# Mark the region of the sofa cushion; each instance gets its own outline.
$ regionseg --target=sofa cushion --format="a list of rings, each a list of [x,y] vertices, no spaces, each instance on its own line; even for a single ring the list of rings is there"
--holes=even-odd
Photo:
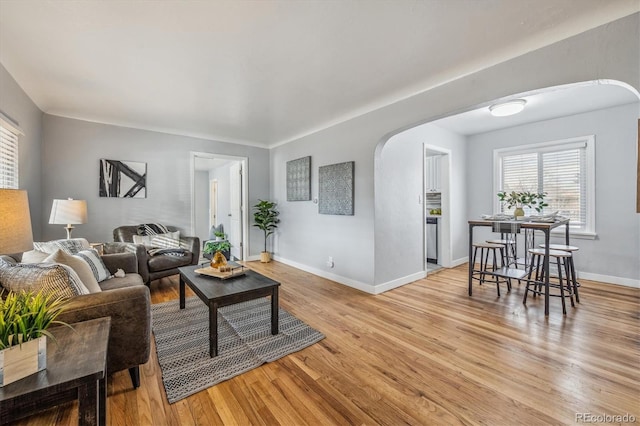
[[[41,263],[51,254],[38,250],[33,250],[25,252],[22,254],[21,263]]]
[[[151,272],[162,271],[179,267],[189,265],[192,259],[192,254],[186,251],[184,256],[180,256],[162,255],[151,256],[148,261],[149,271]]]
[[[60,249],[66,252],[71,254],[75,254],[82,250],[90,248],[90,246],[87,240],[83,238],[75,238],[71,239],[64,239],[56,240],[45,242],[33,242],[34,249],[50,254],[54,253],[56,250]]]
[[[82,258],[75,255],[71,255],[59,249],[42,261],[46,263],[57,263],[66,265],[72,268],[77,274],[90,293],[93,293],[101,291],[100,287],[89,264]]]
[[[65,265],[59,264],[26,264],[20,263],[13,265],[0,260],[0,283],[5,289],[15,292],[25,291],[42,292],[47,295],[52,295],[55,297],[67,298],[79,295],[89,294],[89,290],[84,285],[73,269]]]
[[[136,285],[144,285],[144,281],[140,275],[136,273],[129,273],[122,277],[114,277],[107,280],[103,281],[99,284],[103,291],[111,290],[121,288],[128,287]]]
[[[180,248],[180,242],[178,239],[167,237],[162,235],[158,235],[153,237],[151,241],[151,246],[161,248]]]
[[[92,249],[88,249],[86,250],[82,250],[75,254],[76,257],[80,258],[86,262],[90,267],[95,278],[97,282],[101,282],[111,277],[112,275],[102,260],[100,256],[96,250]]]

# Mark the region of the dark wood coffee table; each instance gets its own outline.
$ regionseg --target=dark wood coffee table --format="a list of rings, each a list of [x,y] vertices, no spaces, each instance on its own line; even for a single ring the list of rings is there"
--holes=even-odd
[[[209,329],[210,357],[218,356],[218,327],[217,310],[221,307],[263,297],[271,296],[271,334],[276,335],[279,331],[278,309],[279,311],[278,293],[279,283],[248,269],[244,275],[224,280],[218,278],[196,274],[194,270],[202,268],[199,264],[178,268],[180,276],[180,309],[185,309],[185,284],[189,286],[209,308]]]
[[[0,388],[0,424],[8,423],[75,399],[79,400],[78,419],[79,425],[106,425],[106,364],[108,340],[111,320],[106,317],[72,324],[73,330],[63,326],[51,328],[50,332],[56,337],[56,343],[48,339],[47,346],[47,362],[46,369]]]

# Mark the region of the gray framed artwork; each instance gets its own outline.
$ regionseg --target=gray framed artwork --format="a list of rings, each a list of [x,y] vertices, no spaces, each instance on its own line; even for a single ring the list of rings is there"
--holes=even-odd
[[[354,215],[354,161],[319,167],[319,213],[333,215]]]
[[[99,182],[99,193],[100,197],[135,198],[146,198],[146,172],[147,164],[143,162],[120,161],[118,160],[100,159]]]
[[[287,201],[307,201],[311,200],[311,157],[307,156],[299,159],[288,161],[286,165]]]

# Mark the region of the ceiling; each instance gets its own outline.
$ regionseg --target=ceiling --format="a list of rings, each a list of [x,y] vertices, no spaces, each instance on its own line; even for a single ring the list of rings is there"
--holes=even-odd
[[[421,92],[442,83],[520,55],[638,11],[639,0],[493,0],[271,1],[134,1],[0,0],[0,62],[43,112],[98,122],[261,146],[274,146],[294,139]]]
[[[626,88],[618,85],[595,82],[584,84],[578,84],[556,88],[546,89],[537,93],[514,97],[513,99],[524,99],[526,103],[524,110],[518,114],[504,117],[495,117],[490,114],[489,105],[432,122],[438,126],[463,135],[472,135],[514,126],[587,112],[640,101],[638,95]]]

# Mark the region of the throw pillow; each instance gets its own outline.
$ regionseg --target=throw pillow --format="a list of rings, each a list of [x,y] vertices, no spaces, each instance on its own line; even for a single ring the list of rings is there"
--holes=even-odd
[[[112,277],[112,276],[96,250],[92,249],[88,249],[77,252],[74,256],[80,258],[86,262],[90,267],[95,278],[97,282],[101,282]]]
[[[33,250],[25,252],[22,255],[21,262],[24,263],[41,263],[50,255],[47,253],[42,251],[36,250]]]
[[[90,246],[87,240],[83,238],[75,238],[71,239],[65,239],[57,240],[46,242],[33,242],[34,249],[50,254],[54,253],[56,250],[60,249],[66,252],[71,254],[75,254],[82,250],[90,248]]]
[[[180,242],[179,240],[168,237],[161,235],[159,235],[154,237],[151,241],[151,246],[159,248],[180,248]]]
[[[102,291],[95,276],[89,264],[81,257],[76,255],[71,255],[59,249],[44,260],[44,263],[55,263],[67,265],[75,271],[84,285],[85,285],[91,294]]]
[[[0,269],[0,284],[6,289],[13,292],[28,291],[38,292],[41,291],[46,295],[52,295],[55,297],[67,298],[90,293],[73,269],[65,265],[57,264],[20,264],[9,266],[3,263]]]
[[[132,235],[134,244],[140,244],[144,245],[148,247],[153,247],[153,244],[151,242],[154,238],[163,237],[179,240],[180,238],[180,231],[176,231],[174,232],[170,232],[162,234],[150,235]]]

